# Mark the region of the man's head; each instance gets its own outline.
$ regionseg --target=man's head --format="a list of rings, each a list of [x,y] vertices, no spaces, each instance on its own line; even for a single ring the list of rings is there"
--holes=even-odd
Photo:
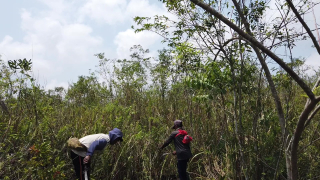
[[[119,143],[117,142],[122,142],[123,141],[122,138],[116,138],[115,140],[111,141],[110,140],[110,145],[113,145]]]
[[[120,129],[116,128],[112,129],[114,130],[109,131],[110,144],[113,145],[119,142],[122,142],[123,141],[122,136],[123,138],[123,135]]]
[[[182,121],[180,120],[176,120],[175,119],[174,124],[172,128],[173,129],[182,128],[183,124],[182,126]]]

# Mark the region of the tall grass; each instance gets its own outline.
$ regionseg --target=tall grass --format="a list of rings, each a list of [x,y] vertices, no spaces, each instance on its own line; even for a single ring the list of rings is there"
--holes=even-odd
[[[82,77],[67,90],[58,87],[54,90],[46,91],[37,85],[20,85],[16,96],[7,96],[5,103],[10,113],[0,112],[0,179],[19,179],[23,180],[36,179],[74,179],[73,165],[68,153],[66,142],[69,137],[82,137],[86,135],[97,133],[107,133],[116,126],[124,132],[124,140],[120,146],[107,146],[103,152],[95,152],[92,161],[92,179],[169,179],[177,175],[176,157],[172,155],[162,156],[175,149],[172,145],[161,152],[158,148],[170,134],[173,120],[182,119],[187,130],[194,139],[191,145],[193,156],[189,163],[188,172],[193,179],[243,179],[245,171],[253,179],[269,179],[275,177],[283,179],[286,175],[281,134],[271,95],[266,85],[258,86],[256,74],[247,83],[252,87],[242,94],[242,104],[235,105],[233,88],[238,86],[231,83],[224,93],[212,93],[210,98],[203,98],[204,90],[192,88],[181,81],[174,82],[164,90],[160,83],[147,88],[142,88],[140,80],[111,82],[107,85],[99,84],[95,76]],[[319,175],[318,171],[319,145],[315,143],[307,147],[305,152],[301,157],[303,177],[313,178]],[[293,128],[295,119],[303,106],[304,97],[299,95],[301,91],[293,84],[289,110],[288,119],[288,128]],[[240,105],[243,109],[241,139],[236,139],[235,124],[235,115]],[[316,132],[318,126],[309,126],[306,132],[313,132],[312,137],[308,134],[303,135],[305,139],[316,139],[320,136]],[[282,98],[286,98],[285,93],[287,89],[278,89],[283,93]],[[240,149],[245,157],[244,162],[240,157]],[[238,144],[240,140],[244,145],[241,150]],[[308,145],[309,141],[302,141],[302,146]],[[258,120],[254,115],[259,112]],[[3,88],[10,89],[9,84]],[[259,98],[261,104],[256,103]],[[256,90],[260,87],[260,93]],[[245,163],[247,169],[243,169]],[[252,132],[255,127],[256,133]]]

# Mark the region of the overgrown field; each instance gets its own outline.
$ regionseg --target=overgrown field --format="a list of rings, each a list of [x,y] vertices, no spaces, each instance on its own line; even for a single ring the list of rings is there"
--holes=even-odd
[[[290,180],[305,179],[320,179],[320,136],[319,132],[320,70],[313,67],[309,67],[299,53],[303,51],[320,54],[320,46],[313,34],[317,29],[311,30],[302,18],[311,14],[311,8],[316,5],[308,0],[296,1],[284,0],[272,1],[258,0],[254,1],[190,0],[160,0],[172,16],[134,17],[136,26],[132,26],[136,33],[150,31],[159,34],[163,39],[165,48],[153,54],[138,44],[131,48],[132,55],[126,59],[108,59],[103,52],[96,55],[99,64],[92,74],[81,76],[67,87],[57,87],[48,90],[36,80],[32,74],[32,60],[21,59],[5,61],[0,60],[0,179],[9,180],[74,179],[73,167],[65,142],[71,137],[81,137],[95,133],[107,133],[116,126],[124,132],[124,140],[120,146],[108,146],[104,151],[94,154],[92,165],[92,179],[135,180],[147,179],[152,180],[173,178],[177,175],[176,156],[161,156],[173,150],[173,145],[160,152],[157,147],[164,142],[171,132],[170,128],[175,119],[182,119],[186,129],[193,138],[191,147],[194,156],[189,163],[188,171],[192,179],[224,179],[228,180],[249,179],[286,179]],[[296,47],[300,41],[306,41],[303,46]],[[273,2],[274,10],[269,6]]]
[[[270,93],[260,72],[253,64],[248,63],[245,67],[246,74],[241,85],[233,79],[228,67],[220,63],[213,63],[205,69],[206,79],[187,79],[185,74],[178,72],[178,68],[170,63],[172,57],[164,50],[159,52],[159,62],[148,69],[144,64],[147,60],[143,58],[146,52],[138,46],[139,53],[129,61],[115,62],[109,73],[114,75],[107,81],[98,83],[96,75],[82,76],[67,89],[58,87],[53,90],[44,90],[28,75],[28,71],[11,69],[2,62],[1,92],[5,98],[2,102],[1,123],[0,179],[73,179],[72,163],[69,157],[66,142],[69,137],[80,137],[94,133],[106,133],[114,127],[120,128],[124,133],[124,140],[121,146],[108,146],[103,152],[95,153],[92,165],[93,169],[92,178],[97,179],[164,179],[176,174],[176,160],[173,155],[162,157],[162,154],[173,150],[173,146],[163,151],[158,151],[158,145],[164,142],[170,133],[173,120],[182,119],[189,133],[193,136],[192,149],[194,157],[189,164],[188,170],[192,178],[205,179],[238,179],[244,177],[245,173],[253,179],[259,178],[268,179],[275,176],[280,178],[286,176],[284,152],[277,115]],[[305,97],[299,88],[280,70],[274,77],[285,105],[288,128],[293,128],[295,119],[299,116],[299,111],[303,108]],[[307,177],[318,175],[319,146],[317,142],[311,144],[311,139],[319,138],[317,121],[307,128],[302,141],[304,148],[299,160],[301,171]],[[103,64],[107,59],[100,57],[100,65],[98,72],[105,70]],[[313,82],[313,77],[305,76],[307,81]],[[298,67],[303,65],[298,61],[294,64]],[[147,68],[151,76],[147,77]]]

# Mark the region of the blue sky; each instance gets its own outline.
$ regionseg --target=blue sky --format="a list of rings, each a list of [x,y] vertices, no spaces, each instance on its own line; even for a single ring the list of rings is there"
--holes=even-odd
[[[136,44],[140,44],[154,52],[162,46],[160,42],[161,38],[156,34],[149,32],[143,32],[136,35],[130,27],[134,24],[133,17],[138,16],[152,16],[158,14],[168,14],[164,6],[159,1],[139,0],[118,0],[116,1],[106,0],[22,0],[16,1],[0,0],[0,21],[1,25],[0,34],[0,52],[2,60],[9,60],[23,58],[32,59],[34,75],[38,82],[47,89],[59,86],[67,87],[68,83],[75,82],[80,75],[88,75],[89,69],[94,70],[99,61],[93,54],[104,52],[107,58],[127,58],[129,55],[129,48]]]
[[[135,34],[131,28],[134,24],[133,17],[138,16],[144,16],[163,15],[172,16],[167,12],[165,7],[157,0],[45,0],[0,0],[0,55],[3,60],[9,60],[23,58],[32,59],[34,76],[44,88],[49,89],[59,86],[67,87],[69,82],[76,82],[78,75],[89,75],[89,69],[94,70],[99,60],[93,55],[102,52],[109,58],[127,58],[129,55],[129,48],[136,44],[140,44],[145,48],[149,48],[153,54],[164,45],[159,42],[163,39],[154,33],[150,32],[144,32]],[[319,66],[320,59],[310,41],[304,41],[296,45],[294,57],[306,57],[308,64],[315,67]],[[312,29],[314,29],[314,23],[311,14],[304,17]],[[320,23],[320,9],[318,5],[316,9],[316,16]],[[320,0],[312,0],[318,3]]]

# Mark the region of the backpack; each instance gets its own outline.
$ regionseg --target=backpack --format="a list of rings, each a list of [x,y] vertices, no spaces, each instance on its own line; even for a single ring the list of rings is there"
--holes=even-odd
[[[80,151],[87,151],[87,147],[82,144],[79,140],[78,138],[69,138],[69,140],[67,142],[67,146],[68,148]]]
[[[192,137],[188,135],[187,131],[183,130],[179,130],[181,129],[177,130],[180,132],[174,137],[176,137],[180,135],[184,135],[182,142],[184,144],[188,144],[194,139]]]

